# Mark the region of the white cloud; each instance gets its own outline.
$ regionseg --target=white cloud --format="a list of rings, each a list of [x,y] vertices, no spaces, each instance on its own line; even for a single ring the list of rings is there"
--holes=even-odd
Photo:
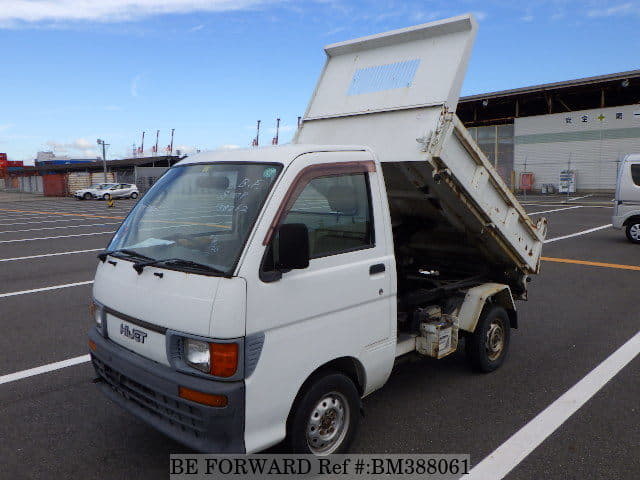
[[[174,154],[177,154],[177,151],[180,151],[180,155],[188,155],[196,153],[198,149],[197,147],[189,145],[175,145],[174,148]]]
[[[279,0],[99,0],[2,0],[2,6],[0,10],[0,25],[10,26],[12,22],[24,22],[29,23],[48,22],[83,21],[108,22],[131,21],[155,15],[168,14],[181,14],[193,12],[218,12],[243,10],[278,1]]]
[[[521,18],[522,21],[527,22],[532,22],[534,20],[534,16],[529,14],[522,17]]]
[[[113,105],[108,105],[104,107],[104,110],[109,111],[118,111],[122,110],[122,108],[121,106]]]
[[[15,125],[13,124],[3,124],[1,125],[0,126],[0,132],[7,130],[13,127]]]
[[[52,149],[55,153],[64,154],[68,154],[72,156],[77,156],[87,158],[94,158],[99,155],[95,143],[83,138],[79,138],[70,142],[61,142],[53,140],[46,141],[46,145]]]
[[[131,81],[130,86],[130,90],[131,96],[136,97],[138,96],[138,88],[142,75],[138,73]]]
[[[477,12],[473,12],[473,13],[478,21],[482,21],[486,19],[488,15],[487,14],[486,12],[482,11],[475,11]]]
[[[199,25],[194,26],[189,29],[190,32],[195,32],[203,29],[205,25],[201,24]]]
[[[341,32],[345,30],[345,27],[336,27],[325,32],[324,35],[327,36],[331,36]]]
[[[607,17],[612,16],[623,15],[640,14],[640,6],[633,3],[630,2],[622,4],[616,5],[606,8],[589,10],[586,14],[590,17]]]
[[[216,150],[233,150],[241,148],[240,146],[233,144],[226,144],[218,147]]]

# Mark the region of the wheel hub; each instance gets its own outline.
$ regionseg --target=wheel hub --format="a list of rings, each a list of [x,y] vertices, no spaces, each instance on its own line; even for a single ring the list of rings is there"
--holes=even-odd
[[[635,224],[630,227],[629,232],[630,236],[636,241],[640,241],[640,224]]]
[[[490,325],[487,334],[485,345],[488,357],[492,361],[496,360],[501,354],[504,348],[505,336],[504,326],[498,321],[493,321]]]
[[[348,404],[343,395],[337,392],[333,392],[322,397],[311,412],[307,426],[307,442],[311,452],[317,455],[328,455],[337,449],[346,435],[349,418]]]

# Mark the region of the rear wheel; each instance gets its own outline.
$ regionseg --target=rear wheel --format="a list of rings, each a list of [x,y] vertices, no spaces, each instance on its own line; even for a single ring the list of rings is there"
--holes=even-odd
[[[83,195],[83,198],[86,200],[90,200],[92,197],[91,193],[87,192]]]
[[[289,418],[287,433],[287,443],[290,450],[295,453],[313,454],[319,456],[346,452],[355,435],[359,422],[359,416],[360,396],[352,380],[344,374],[333,372],[329,372],[306,387],[295,403]]]
[[[496,305],[491,306],[487,305],[484,310],[479,320],[474,333],[467,337],[466,342],[466,349],[467,357],[474,370],[482,372],[490,372],[495,370],[501,366],[506,357],[508,349],[510,337],[510,326],[508,314],[504,308]]]
[[[626,227],[626,235],[629,241],[633,243],[640,243],[640,219],[636,219],[629,222]]]
[[[132,199],[136,199],[138,197],[138,193],[137,192],[133,192],[132,194],[131,192],[130,198]]]

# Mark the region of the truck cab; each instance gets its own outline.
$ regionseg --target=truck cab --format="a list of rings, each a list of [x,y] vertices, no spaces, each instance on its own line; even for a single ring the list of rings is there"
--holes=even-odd
[[[479,371],[492,372],[505,361],[511,330],[519,325],[514,300],[527,298],[527,280],[538,271],[546,221],[534,225],[453,113],[477,24],[467,15],[326,47],[328,59],[293,145],[199,154],[176,163],[136,204],[100,257],[93,289],[92,308],[96,323],[88,338],[98,385],[110,399],[168,435],[197,450],[223,453],[260,451],[284,440],[292,452],[320,455],[345,452],[357,431],[362,398],[384,385],[397,358],[410,354],[441,358],[455,351],[463,336],[472,366]]]
[[[621,163],[619,168],[615,198],[615,204],[612,224],[615,229],[624,229],[628,240],[633,243],[640,243],[640,154],[632,154],[626,156]]]

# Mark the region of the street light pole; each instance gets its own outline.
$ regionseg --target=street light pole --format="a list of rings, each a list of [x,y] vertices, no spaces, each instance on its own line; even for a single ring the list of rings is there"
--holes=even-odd
[[[107,144],[101,139],[97,139],[97,143],[98,145],[102,145],[102,159],[103,165],[104,183],[108,183],[107,176],[106,153],[106,146],[110,145],[111,144]]]

